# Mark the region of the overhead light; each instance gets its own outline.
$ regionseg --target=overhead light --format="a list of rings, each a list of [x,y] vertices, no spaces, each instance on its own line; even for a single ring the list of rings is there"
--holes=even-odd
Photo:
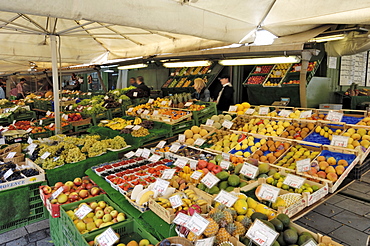
[[[105,70],[102,72],[113,73],[114,71],[115,70],[111,70],[107,69],[109,70]]]
[[[200,60],[202,61],[198,61],[180,62],[173,62],[163,63],[163,66],[167,68],[184,67],[192,67],[205,66],[209,66],[213,63],[211,61],[205,60]]]
[[[345,35],[346,34],[337,34],[335,35],[321,36],[313,38],[307,41],[310,42],[323,42],[339,40],[344,39]]]
[[[121,70],[130,69],[145,68],[149,66],[146,64],[132,64],[134,65],[119,66],[118,69]]]
[[[220,60],[219,63],[220,64],[224,66],[244,65],[250,65],[269,64],[273,64],[292,63],[296,63],[300,61],[300,58],[296,56],[285,56],[281,57],[259,58],[242,59],[224,60]]]
[[[110,65],[106,66],[99,66],[102,68],[106,68],[117,67],[119,65]]]

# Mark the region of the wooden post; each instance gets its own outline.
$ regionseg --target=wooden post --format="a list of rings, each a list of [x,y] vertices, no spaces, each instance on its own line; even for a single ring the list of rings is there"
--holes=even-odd
[[[100,69],[96,68],[94,68],[97,72],[98,78],[101,85],[105,93],[107,92],[107,89],[101,76]]]
[[[302,53],[301,65],[300,76],[300,85],[299,89],[300,93],[300,107],[305,108],[307,108],[307,94],[306,90],[307,86],[307,70],[309,62],[310,58],[311,60],[312,55],[311,51],[307,50],[303,50]]]

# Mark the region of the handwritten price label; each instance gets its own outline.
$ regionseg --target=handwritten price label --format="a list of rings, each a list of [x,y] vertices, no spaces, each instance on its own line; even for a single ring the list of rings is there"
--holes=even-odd
[[[142,127],[140,125],[136,125],[131,129],[136,130],[138,130]]]
[[[194,213],[190,220],[189,220],[185,226],[187,228],[191,231],[196,235],[198,236],[202,234],[203,232],[207,227],[209,223],[210,222],[197,213]]]
[[[275,202],[280,192],[280,189],[276,187],[266,184],[262,184],[261,187],[260,192],[259,190],[258,196],[260,197],[264,200],[271,201],[271,202]]]
[[[238,199],[238,197],[230,193],[223,190],[221,190],[219,194],[218,194],[214,200],[220,203],[226,205],[224,206],[230,207],[234,205],[234,204]]]
[[[191,169],[196,170],[197,168],[198,160],[190,160],[189,163]]]
[[[125,128],[127,129],[131,129],[135,126],[131,125],[126,125]]]
[[[161,141],[157,144],[156,148],[162,148],[166,145],[166,141]]]
[[[142,157],[147,158],[149,157],[151,153],[149,149],[145,148],[144,148],[141,155]]]
[[[176,171],[176,169],[167,169],[165,170],[164,170],[161,178],[164,179],[171,179]]]
[[[163,194],[167,189],[169,185],[169,182],[165,180],[158,178],[154,184],[153,189],[154,190],[158,191],[158,193]]]
[[[231,112],[236,112],[237,110],[237,106],[230,106],[228,111]]]
[[[229,161],[230,159],[230,154],[228,153],[222,153],[222,155],[223,159]]]
[[[212,237],[204,239],[197,240],[195,243],[195,246],[212,246],[214,244],[215,236]]]
[[[135,152],[131,151],[129,152],[124,155],[126,158],[130,158],[134,156],[135,154]]]
[[[306,180],[305,178],[299,177],[295,175],[289,174],[288,174],[285,179],[283,183],[291,187],[299,189],[304,183]]]
[[[213,126],[214,122],[213,120],[209,119],[208,118],[205,125],[208,126]]]
[[[175,161],[174,165],[180,168],[184,168],[186,165],[188,161],[188,160],[183,158],[179,158]]]
[[[138,92],[133,92],[133,97],[137,97],[138,96]]]
[[[54,193],[53,192],[50,198],[48,199],[52,200],[57,198],[63,191],[64,190],[63,187],[58,188]]]
[[[346,136],[332,135],[332,139],[330,145],[341,147],[345,147],[344,148],[348,146],[349,137]]]
[[[149,110],[145,110],[142,114],[144,115],[148,115],[150,111]]]
[[[221,168],[224,169],[228,170],[228,168],[229,168],[231,163],[228,161],[224,160],[223,159],[220,163]]]
[[[144,150],[140,148],[136,150],[135,155],[135,156],[140,157],[143,151]]]
[[[51,153],[49,152],[45,152],[41,157],[41,159],[45,159],[50,156]]]
[[[193,103],[194,102],[186,102],[184,106],[187,107],[191,106]]]
[[[175,195],[171,197],[170,196],[169,200],[171,204],[172,208],[174,208],[174,209],[178,207],[183,205],[183,202],[180,196],[179,195]]]
[[[258,167],[255,166],[248,163],[244,163],[244,164],[241,170],[240,169],[240,173],[241,173],[251,179],[257,178],[255,177],[258,175],[259,171]]]
[[[300,173],[304,172],[308,172],[310,170],[311,166],[311,162],[310,158],[305,159],[301,160],[300,160],[296,162],[297,172],[301,172]]]
[[[310,118],[312,114],[312,110],[307,110],[309,111],[304,111],[300,113],[300,118]]]
[[[5,179],[9,178],[13,173],[13,171],[14,170],[10,169],[3,175],[4,179]]]
[[[326,119],[333,122],[340,122],[342,120],[343,114],[343,113],[338,112],[330,111],[327,115]]]
[[[252,241],[261,246],[271,246],[278,236],[280,234],[266,225],[258,219],[256,219],[254,223],[252,225],[247,232],[246,236],[252,240]]]
[[[201,146],[204,144],[205,140],[206,139],[199,138],[195,140],[194,145]]]
[[[232,126],[233,124],[234,123],[228,120],[224,120],[224,123],[223,121],[222,126],[228,129],[230,129]]]
[[[180,148],[181,146],[178,144],[174,144],[176,143],[172,144],[169,150],[172,152],[176,153]]]
[[[173,223],[174,223],[181,226],[185,226],[191,218],[192,217],[183,213],[178,213],[176,217],[174,218]]]
[[[207,173],[202,179],[201,182],[205,185],[210,189],[211,188],[215,185],[221,180],[216,177],[216,176],[211,173]]]
[[[154,154],[148,159],[151,163],[152,162],[154,163],[160,160],[161,158],[161,156],[159,155]]]
[[[107,230],[102,233],[103,234],[98,235],[96,239],[100,246],[111,246],[115,244],[119,239],[117,235],[115,233],[111,227],[110,226]]]
[[[184,143],[186,139],[185,135],[183,134],[179,134],[178,139],[178,140],[180,143]]]
[[[203,174],[203,173],[198,171],[194,171],[191,175],[190,178],[197,180],[199,180],[199,179]]]
[[[75,212],[75,214],[79,219],[83,219],[86,215],[92,211],[92,209],[88,206],[84,204]]]
[[[282,117],[289,117],[289,115],[293,112],[290,110],[281,110],[278,115]]]
[[[8,159],[9,158],[13,158],[17,153],[18,152],[9,152],[6,158]]]
[[[154,101],[154,99],[149,99],[148,102],[150,104],[152,104]]]
[[[246,110],[245,113],[246,114],[250,115],[254,113],[255,111],[255,109],[251,108],[250,108]]]
[[[260,107],[259,111],[259,115],[267,115],[269,112],[269,108],[267,107]]]
[[[128,112],[132,112],[133,110],[133,108],[130,108],[126,111]]]

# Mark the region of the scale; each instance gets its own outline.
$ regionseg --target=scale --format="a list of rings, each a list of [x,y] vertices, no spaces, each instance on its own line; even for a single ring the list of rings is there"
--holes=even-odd
[[[274,101],[272,104],[272,106],[287,106],[289,104],[290,100],[290,98],[284,98],[282,97],[280,101]]]

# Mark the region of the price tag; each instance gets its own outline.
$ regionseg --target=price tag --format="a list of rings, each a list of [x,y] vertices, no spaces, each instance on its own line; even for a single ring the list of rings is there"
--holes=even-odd
[[[154,99],[149,99],[148,102],[150,104],[152,104],[154,101]]]
[[[92,95],[92,93],[90,92],[88,92],[87,95]]]
[[[198,236],[202,234],[203,232],[207,227],[210,222],[197,213],[194,213],[190,220],[189,220],[185,226],[187,228],[191,231],[196,235]]]
[[[181,146],[178,144],[172,144],[169,150],[172,152],[176,153],[179,149]]]
[[[255,109],[251,108],[250,108],[246,110],[245,113],[246,114],[250,115],[254,113],[255,111]]]
[[[107,96],[105,96],[104,99],[105,100],[109,99],[109,97]]]
[[[198,179],[204,174],[202,172],[198,171],[194,171],[190,177],[191,178],[196,180],[200,180]]]
[[[198,160],[189,160],[189,164],[191,169],[196,170],[197,168]]]
[[[195,140],[194,145],[201,146],[204,144],[205,140],[206,139],[199,138]]]
[[[72,110],[73,109],[73,105],[70,105],[69,108],[69,110]]]
[[[301,66],[297,66],[293,69],[296,69],[294,70],[298,72],[299,71],[301,71]]]
[[[206,185],[209,189],[213,187],[215,185],[221,180],[216,177],[216,176],[209,172],[209,173],[206,174],[201,180],[202,183]]]
[[[327,116],[326,119],[333,122],[340,122],[342,120],[343,114],[343,113],[338,112],[330,111]]]
[[[228,120],[224,120],[224,123],[223,121],[222,126],[228,129],[230,129],[232,127],[233,123],[233,122]]]
[[[204,125],[209,126],[213,126],[214,122],[212,119],[207,119],[206,124]]]
[[[226,190],[221,190],[219,194],[216,196],[214,200],[229,207],[233,206],[234,204],[238,199],[238,197],[230,193],[225,191]]]
[[[68,115],[64,114],[62,115],[62,119],[67,120],[68,120]]]
[[[6,144],[5,143],[5,138],[3,137],[4,138],[0,138],[0,145]]]
[[[133,97],[137,97],[138,96],[138,92],[133,92]]]
[[[229,167],[231,163],[228,161],[224,160],[223,159],[220,163],[221,168],[224,169],[228,170]]]
[[[92,110],[92,107],[88,107],[87,110]]]
[[[49,111],[47,111],[46,114],[48,116],[50,116],[51,112]]]
[[[52,193],[51,197],[48,199],[52,200],[57,198],[63,191],[63,187],[59,187],[54,193]]]
[[[230,106],[228,111],[231,112],[236,112],[237,110],[237,106]]]
[[[96,237],[97,243],[98,241],[99,246],[111,246],[115,244],[119,239],[119,237],[115,234],[114,230],[110,227],[101,234]]]
[[[15,121],[14,119],[12,124],[14,125],[16,123],[16,119]]]
[[[185,135],[183,134],[179,134],[178,137],[179,142],[184,143],[186,139]]]
[[[290,110],[281,110],[278,115],[282,117],[289,117],[289,115],[293,112]]]
[[[184,106],[187,107],[191,106],[193,103],[194,102],[186,102]]]
[[[150,111],[148,110],[143,110],[145,111],[141,114],[145,115],[148,115]]]
[[[260,192],[259,190],[258,196],[260,197],[264,200],[271,201],[271,202],[275,202],[280,192],[280,189],[276,187],[266,184],[262,184],[261,187]]]
[[[151,163],[152,162],[154,163],[160,160],[161,158],[161,156],[159,155],[154,154],[148,159]]]
[[[118,99],[118,103],[122,104],[122,99]]]
[[[161,141],[157,144],[156,148],[162,148],[166,145],[166,141]]]
[[[154,110],[152,114],[154,116],[158,115],[159,114],[158,110]]]
[[[124,155],[126,158],[130,158],[134,156],[135,154],[135,152],[131,151],[129,152]]]
[[[332,139],[330,145],[341,147],[342,147],[346,148],[348,145],[349,137],[347,136],[332,135]]]
[[[164,179],[171,179],[175,173],[176,171],[176,169],[168,169],[164,170],[161,178]]]
[[[56,161],[60,159],[60,156],[56,157],[55,158],[54,156],[53,161]]]
[[[41,159],[46,159],[48,157],[50,157],[48,156],[52,153],[48,152],[45,152],[41,157]]]
[[[223,159],[229,161],[230,159],[230,154],[228,153],[224,153],[223,151],[222,155]]]
[[[142,152],[141,156],[145,158],[149,158],[149,157],[151,153],[149,149],[145,148],[144,148]]]
[[[158,191],[158,193],[163,194],[167,189],[169,185],[169,182],[165,180],[158,178],[154,184],[153,189],[154,191]]]
[[[256,67],[255,72],[261,72],[261,67]]]
[[[167,104],[167,101],[163,101],[162,100],[161,105],[163,105],[163,106]]]
[[[307,110],[309,111],[304,111],[300,113],[300,118],[310,118],[312,114],[312,110]]]
[[[212,237],[204,239],[202,239],[195,241],[195,246],[213,246],[215,238],[215,236],[212,236]]]
[[[124,127],[127,129],[131,129],[135,126],[131,125],[128,125]]]
[[[40,120],[39,123],[41,126],[43,124],[43,120]]]
[[[259,115],[267,115],[269,112],[269,108],[267,107],[260,107],[259,111]]]
[[[310,158],[306,158],[308,159],[304,159],[302,160],[296,161],[297,172],[301,172],[300,173],[304,172],[308,172],[310,170],[311,166],[311,162]]]
[[[136,130],[138,130],[142,127],[140,125],[136,125],[131,129]]]
[[[251,179],[255,179],[259,172],[259,171],[258,167],[255,166],[248,163],[244,163],[244,164],[241,170],[240,169],[240,173],[241,173]]]
[[[13,158],[17,153],[18,152],[9,152],[6,158]]]
[[[168,103],[168,106],[171,106],[172,105],[172,101],[171,99]]]
[[[5,173],[3,176],[5,180],[6,179],[9,177],[13,174],[13,171],[14,170],[10,169],[6,172]]]
[[[281,71],[277,71],[274,73],[278,76],[282,75],[282,72]]]
[[[185,167],[188,161],[187,159],[183,158],[179,158],[175,161],[174,165],[180,168],[181,168]]]
[[[309,240],[302,244],[302,246],[317,246],[317,244],[311,237]]]
[[[136,112],[137,114],[141,114],[144,110],[140,108],[140,110],[139,108]]]
[[[185,226],[187,222],[191,219],[191,216],[187,215],[183,213],[178,213],[176,217],[174,218],[173,223],[174,223],[181,226]]]
[[[144,150],[140,148],[136,150],[135,155],[135,156],[140,157],[143,151]]]
[[[183,202],[180,196],[178,195],[173,195],[175,196],[171,196],[169,199],[170,202],[172,207],[173,208],[175,209],[176,208],[183,205]]]
[[[289,174],[288,174],[285,179],[283,183],[291,187],[299,189],[304,183],[306,180],[305,178],[299,177],[295,175]]]
[[[256,219],[254,223],[252,225],[247,232],[246,236],[252,240],[252,241],[261,246],[271,246],[276,239],[279,235],[279,233],[269,227],[262,222],[258,219]]]
[[[52,128],[54,125],[54,123],[51,123],[49,126],[49,128]]]
[[[132,112],[133,110],[133,108],[130,108],[126,111],[128,112]]]
[[[92,211],[92,209],[88,206],[84,204],[75,212],[75,214],[79,219],[83,219],[86,215]]]

